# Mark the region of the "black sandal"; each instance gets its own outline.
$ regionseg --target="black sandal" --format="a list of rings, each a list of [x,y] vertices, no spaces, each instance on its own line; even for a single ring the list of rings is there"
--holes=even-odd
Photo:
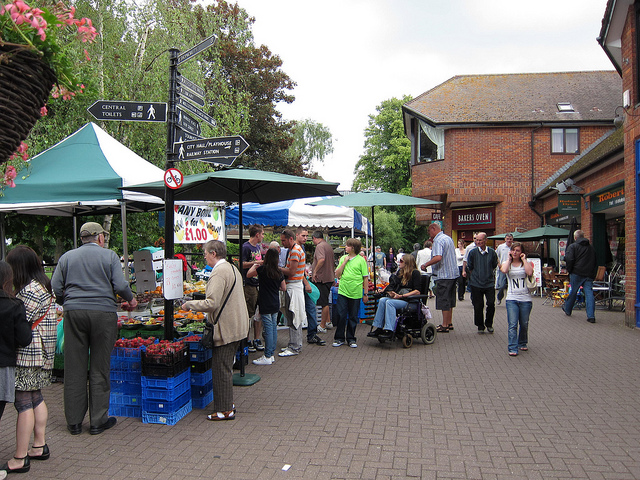
[[[447,333],[449,332],[449,328],[442,325],[438,325],[438,326],[436,329],[437,332],[440,333]]]
[[[0,469],[0,471],[6,471],[7,474],[14,473],[27,473],[30,469],[30,463],[29,456],[27,455],[19,458],[14,456],[13,458],[17,460],[23,460],[23,466],[16,469],[12,469],[8,467],[8,462],[3,465]]]
[[[46,443],[42,446],[37,446],[33,445],[31,449],[38,449],[42,448],[42,452],[41,455],[34,456],[30,456],[28,457],[32,460],[46,460],[50,458],[50,451],[48,446]]]

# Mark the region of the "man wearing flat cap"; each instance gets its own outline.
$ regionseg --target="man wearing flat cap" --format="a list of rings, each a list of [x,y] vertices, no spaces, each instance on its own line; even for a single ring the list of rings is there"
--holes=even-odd
[[[64,329],[65,345],[64,368],[65,373],[64,390],[64,407],[68,430],[73,435],[81,434],[85,414],[89,409],[90,425],[90,434],[96,435],[114,426],[117,421],[115,417],[108,417],[110,389],[110,357],[117,335],[117,294],[126,300],[131,308],[136,308],[137,302],[124,276],[118,255],[112,250],[104,248],[104,230],[100,224],[88,221],[80,228],[81,246],[62,255],[52,277],[51,283],[58,302],[64,306]],[[92,355],[89,363],[89,349]],[[87,378],[89,383],[87,393]]]

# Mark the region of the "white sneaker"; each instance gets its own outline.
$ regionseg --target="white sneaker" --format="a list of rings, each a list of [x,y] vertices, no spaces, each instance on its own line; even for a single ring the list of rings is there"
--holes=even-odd
[[[345,342],[343,341],[337,340],[333,342],[332,346],[335,347],[339,347],[345,344]]]
[[[253,364],[258,365],[269,365],[273,364],[274,360],[274,357],[267,357],[263,355],[257,359],[253,360]]]
[[[349,347],[353,348],[357,348],[357,343],[354,341],[352,341],[348,343]]]
[[[287,347],[285,350],[280,352],[279,355],[281,357],[285,357],[298,355],[298,352],[296,352],[292,350]]]
[[[317,329],[317,333],[321,333],[323,334],[327,333],[327,329],[320,326],[318,326]]]
[[[326,327],[327,330],[335,328],[334,327],[332,323],[333,322],[328,322],[325,327]]]

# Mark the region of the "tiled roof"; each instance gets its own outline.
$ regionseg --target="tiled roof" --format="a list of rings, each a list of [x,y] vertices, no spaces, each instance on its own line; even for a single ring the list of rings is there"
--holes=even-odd
[[[622,153],[624,149],[624,129],[622,126],[607,133],[593,143],[583,152],[575,157],[552,175],[537,189],[534,196],[537,197],[548,191],[550,187],[559,181],[569,178],[607,159],[616,153]]]
[[[456,76],[417,97],[406,104],[409,109],[435,124],[542,122],[560,122],[613,121],[615,108],[622,103],[622,80],[615,70],[582,72],[510,74]],[[559,113],[557,103],[570,102],[576,113]]]

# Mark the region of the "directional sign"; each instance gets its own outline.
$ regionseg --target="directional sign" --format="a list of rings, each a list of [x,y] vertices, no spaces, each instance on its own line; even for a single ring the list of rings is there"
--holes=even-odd
[[[205,101],[203,97],[199,96],[187,89],[182,87],[178,87],[177,92],[179,96],[189,100],[195,104],[204,107],[205,105]]]
[[[207,138],[199,140],[189,141],[178,143],[174,143],[174,153],[178,154],[177,160],[198,160],[229,165],[233,163],[234,159],[245,151],[249,146],[242,136],[230,136],[228,137]]]
[[[194,140],[198,140],[204,138],[199,135],[196,135],[189,132],[183,130],[176,126],[175,131],[175,142],[177,143],[185,141]]]
[[[177,106],[182,109],[198,117],[212,126],[215,127],[217,126],[215,119],[201,110],[197,108],[182,98],[178,98],[177,102]]]
[[[171,189],[177,189],[182,186],[184,177],[182,173],[178,169],[174,168],[170,168],[165,171],[164,178],[164,182],[167,187]]]
[[[179,85],[188,89],[200,96],[203,97],[205,96],[205,92],[203,88],[194,83],[182,75],[178,75],[178,83]]]
[[[194,135],[200,136],[202,132],[201,127],[198,121],[186,113],[179,109],[178,108],[177,124],[181,129],[190,133]]]
[[[218,37],[214,34],[204,40],[189,50],[177,56],[177,65],[179,65],[190,59],[190,58],[208,48],[214,44],[217,38]]]
[[[109,101],[101,100],[96,102],[87,109],[97,120],[130,121],[157,122],[166,122],[167,114],[167,104],[159,102],[142,102],[120,101]]]

